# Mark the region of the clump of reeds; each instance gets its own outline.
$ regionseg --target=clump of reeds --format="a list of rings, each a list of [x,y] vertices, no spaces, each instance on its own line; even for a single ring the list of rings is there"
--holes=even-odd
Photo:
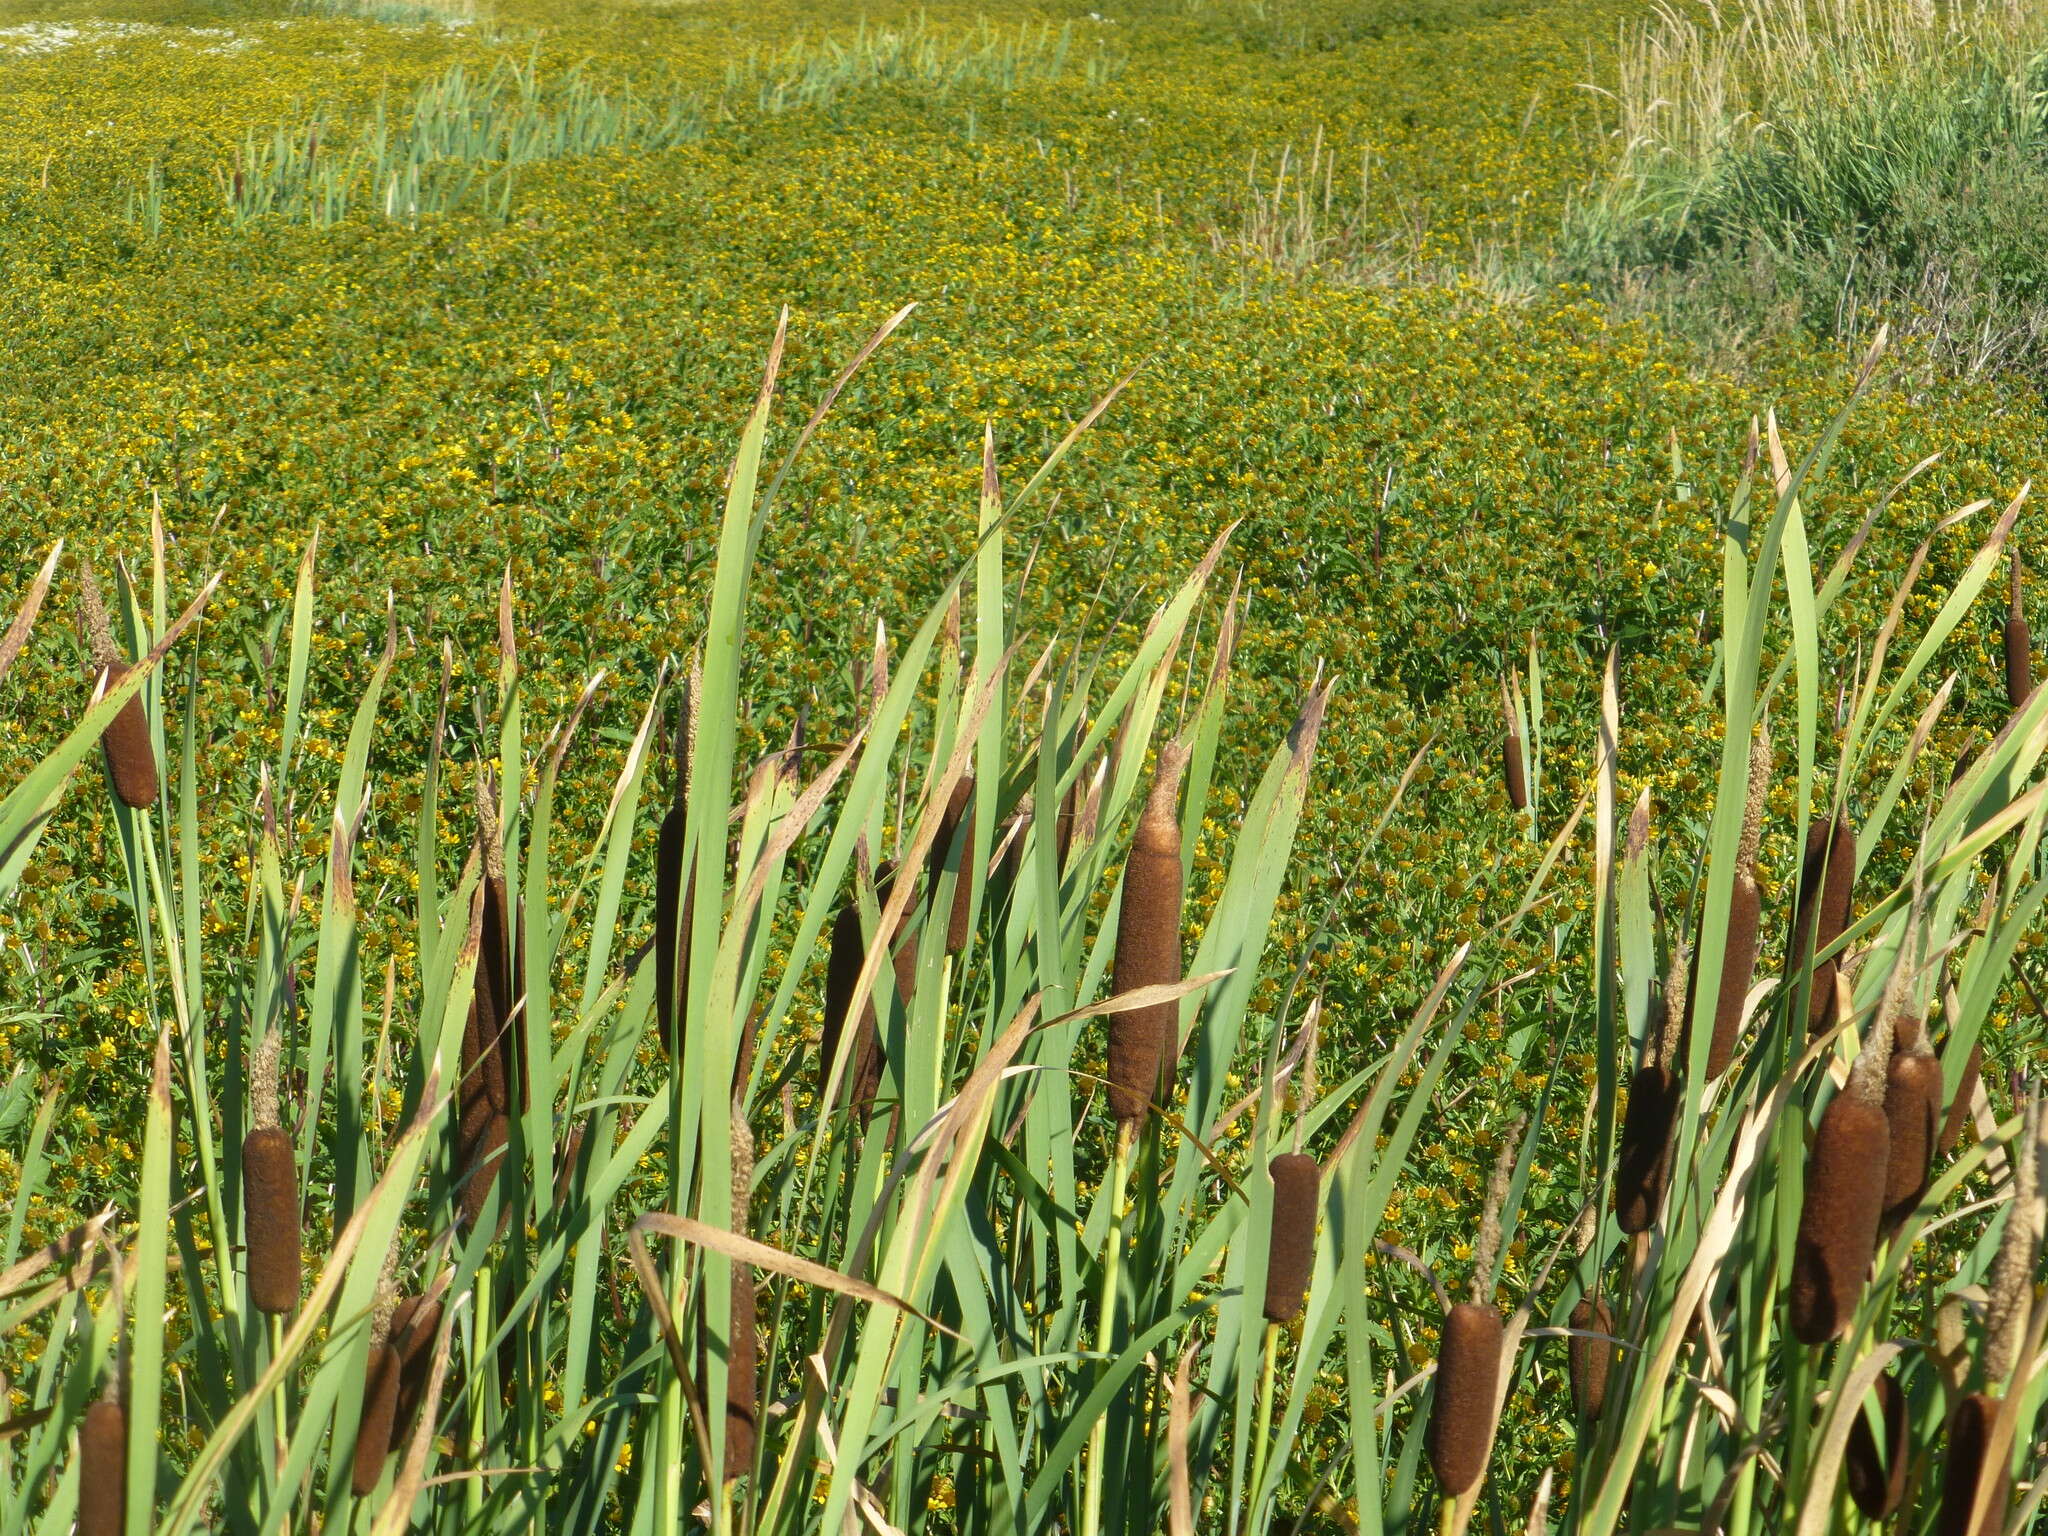
[[[1315,1159],[1301,1152],[1291,1152],[1274,1158],[1268,1169],[1273,1185],[1273,1203],[1263,1315],[1270,1323],[1291,1323],[1301,1309],[1314,1267],[1320,1172]]]
[[[2021,709],[2033,691],[2031,675],[2031,638],[2023,607],[2021,557],[2016,547],[2011,551],[2009,607],[2003,631],[2003,645],[2009,704],[2015,710]]]
[[[1528,801],[1524,746],[1508,683],[1504,679],[1502,692],[1504,724],[1503,745],[1503,770],[1504,786],[1511,809],[1518,813],[1527,810]]]
[[[1686,1007],[1687,961],[1682,943],[1673,955],[1664,986],[1660,1019],[1653,1019],[1645,1039],[1644,1061],[1632,1077],[1618,1149],[1614,1187],[1614,1207],[1618,1227],[1628,1235],[1646,1231],[1658,1220],[1669,1178],[1672,1131],[1685,1094],[1676,1066]]]
[[[1503,1135],[1483,1209],[1468,1300],[1447,1309],[1440,1338],[1434,1399],[1428,1432],[1428,1453],[1439,1484],[1446,1496],[1459,1497],[1477,1487],[1485,1475],[1495,1431],[1505,1330],[1504,1321],[1494,1302],[1494,1268],[1502,1243],[1501,1213],[1507,1196],[1521,1124],[1519,1120]]]
[[[282,1037],[275,1029],[267,1031],[253,1058],[250,1076],[252,1125],[241,1146],[249,1297],[256,1310],[273,1315],[290,1314],[299,1303],[301,1276],[301,1212],[294,1146],[279,1117],[279,1078]]]
[[[1882,1447],[1870,1425],[1866,1405],[1858,1407],[1845,1450],[1844,1476],[1852,1498],[1865,1517],[1880,1522],[1890,1518],[1903,1502],[1911,1459],[1908,1443],[1908,1397],[1890,1373],[1879,1376],[1873,1390],[1883,1434]]]
[[[109,777],[118,798],[130,808],[143,809],[155,804],[158,794],[157,768],[142,696],[138,692],[121,707],[101,737],[101,746]],[[114,641],[112,626],[90,565],[80,563],[82,626],[90,660],[87,677],[103,692],[116,686],[129,672]]]
[[[1143,987],[1171,984],[1181,979],[1183,889],[1180,832],[1175,806],[1186,753],[1177,742],[1161,747],[1154,783],[1138,822],[1126,864],[1113,963],[1112,991],[1118,995]],[[1110,1112],[1119,1123],[1131,1126],[1144,1120],[1177,1052],[1179,1004],[1167,1001],[1111,1014],[1108,1024],[1108,1071]]]
[[[1847,1331],[1869,1270],[1884,1209],[1892,1132],[1885,1111],[1886,1072],[1891,1054],[1892,1022],[1887,1006],[1881,1003],[1844,1087],[1822,1113],[1809,1153],[1788,1298],[1792,1333],[1805,1344],[1823,1344]],[[1851,1007],[1847,978],[1837,976],[1834,989],[1837,1005],[1846,1016]]]
[[[127,1415],[110,1382],[107,1392],[87,1408],[79,1429],[78,1498],[75,1530],[78,1536],[123,1536],[125,1528]]]
[[[1718,1078],[1727,1068],[1735,1051],[1757,956],[1761,914],[1761,894],[1755,875],[1772,768],[1771,741],[1765,730],[1752,746],[1746,805],[1729,908],[1721,974],[1706,1068],[1708,1080]]]
[[[1856,868],[1856,841],[1844,815],[1837,815],[1829,822],[1810,825],[1794,909],[1794,935],[1788,947],[1788,989],[1811,958],[1834,944],[1848,927]],[[1831,956],[1812,968],[1806,1023],[1809,1033],[1822,1025],[1833,1008],[1833,982],[1839,968],[1839,957]]]
[[[352,1464],[351,1487],[358,1498],[375,1491],[392,1444],[400,1392],[401,1362],[390,1338],[395,1302],[387,1290],[381,1289],[363,1387],[363,1395]]]

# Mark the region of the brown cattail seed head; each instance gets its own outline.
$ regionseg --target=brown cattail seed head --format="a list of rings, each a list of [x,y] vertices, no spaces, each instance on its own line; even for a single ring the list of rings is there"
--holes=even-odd
[[[1138,823],[1126,864],[1113,965],[1112,991],[1118,995],[1143,987],[1172,984],[1181,980],[1181,930],[1183,891],[1180,834],[1174,806],[1185,755],[1176,743],[1160,748],[1156,780]],[[1179,1004],[1169,1001],[1113,1014],[1108,1019],[1108,1068],[1110,1111],[1118,1122],[1131,1125],[1144,1119],[1178,1051]]]
[[[1814,956],[1835,943],[1848,926],[1855,874],[1856,843],[1845,817],[1837,816],[1831,823],[1810,825],[1795,911],[1795,935],[1789,948],[1793,975]],[[1833,956],[1812,969],[1808,1008],[1808,1031],[1820,1028],[1834,1007],[1833,980],[1840,960]]]
[[[138,810],[154,805],[158,794],[156,764],[143,699],[139,692],[121,706],[101,738],[102,751],[115,793],[125,805]],[[111,691],[127,674],[130,668],[117,661],[101,665],[97,671],[104,691]]]
[[[422,1407],[430,1381],[434,1349],[441,1319],[441,1303],[418,1295],[398,1298],[391,1313],[388,1343],[398,1358],[398,1394],[395,1407],[393,1436],[399,1440],[409,1433]]]
[[[355,1496],[364,1497],[376,1489],[392,1442],[399,1393],[400,1361],[389,1341],[377,1343],[370,1352],[352,1467],[351,1486]]]
[[[287,1132],[275,1125],[252,1128],[241,1146],[249,1297],[254,1308],[269,1315],[286,1315],[297,1307],[300,1294],[301,1262],[300,1206],[294,1148]]]
[[[76,1536],[122,1536],[125,1526],[126,1492],[125,1464],[127,1428],[125,1411],[117,1401],[104,1397],[88,1406],[79,1430],[79,1467]]]
[[[1845,1477],[1852,1499],[1866,1517],[1876,1522],[1888,1519],[1899,1507],[1905,1495],[1906,1479],[1912,1458],[1908,1438],[1908,1399],[1891,1374],[1878,1376],[1873,1392],[1884,1439],[1881,1448],[1868,1417],[1869,1402],[1858,1407],[1846,1447]]]
[[[1731,895],[1725,947],[1706,1071],[1710,1080],[1717,1078],[1728,1068],[1739,1040],[1745,1003],[1753,977],[1758,944],[1762,897],[1754,878],[1746,871],[1737,873]]]
[[[659,829],[656,858],[655,922],[656,994],[657,1016],[663,1049],[678,1060],[682,1052],[676,1024],[682,1005],[682,992],[688,985],[687,949],[695,883],[688,881],[684,866],[686,826],[683,806],[679,798],[665,814]]]
[[[1954,1148],[1970,1121],[1973,1103],[1980,1079],[1983,1056],[1982,1044],[1980,1039],[1972,1043],[1955,1096],[1948,1106],[1939,1137],[1938,1153],[1944,1157]]]
[[[1478,1236],[1473,1253],[1473,1270],[1469,1290],[1470,1299],[1475,1303],[1491,1305],[1494,1292],[1494,1270],[1503,1242],[1502,1216],[1510,1189],[1517,1153],[1527,1121],[1526,1115],[1519,1115],[1503,1130],[1483,1204]]]
[[[1576,1412],[1583,1422],[1598,1420],[1604,1406],[1608,1381],[1616,1355],[1616,1346],[1607,1340],[1575,1336],[1569,1340],[1568,1361],[1572,1396]],[[1614,1318],[1606,1303],[1600,1300],[1581,1299],[1570,1314],[1569,1326],[1575,1330],[1612,1336],[1614,1332]]]
[[[1942,1458],[1942,1487],[1935,1529],[1937,1536],[1996,1536],[2004,1528],[2004,1517],[2010,1494],[2010,1480],[2006,1469],[1991,1465],[1991,1441],[1998,1408],[1997,1399],[1978,1391],[1958,1400],[1948,1420],[1946,1453]],[[1980,1484],[1984,1484],[1981,1519],[1974,1518],[1979,1508]]]
[[[1273,1184],[1272,1222],[1263,1314],[1270,1323],[1290,1323],[1300,1311],[1313,1271],[1319,1196],[1319,1169],[1314,1159],[1298,1152],[1275,1157],[1268,1170]]]
[[[1895,1232],[1918,1206],[1929,1185],[1931,1165],[1941,1117],[1941,1074],[1938,1061],[1926,1049],[1922,1038],[1917,1049],[1894,1051],[1886,1074],[1885,1111],[1890,1137],[1883,1223],[1885,1232]]]
[[[1428,1449],[1432,1468],[1445,1495],[1457,1497],[1475,1488],[1484,1476],[1492,1443],[1504,1328],[1500,1314],[1491,1307],[1463,1302],[1450,1308],[1444,1319],[1437,1364],[1435,1393],[1428,1433]]]
[[[1662,1205],[1669,1169],[1671,1130],[1684,1094],[1680,1080],[1672,1070],[1659,1064],[1641,1067],[1632,1078],[1617,1158],[1614,1200],[1617,1223],[1623,1232],[1632,1234],[1648,1230],[1655,1222]]]
[[[2021,559],[2016,548],[2011,555],[2009,612],[2004,626],[2003,641],[2009,704],[2016,711],[2024,705],[2032,692],[2030,631],[2023,611]]]
[[[1848,1329],[1870,1267],[1883,1206],[1890,1149],[1890,1128],[1882,1107],[1845,1088],[1834,1097],[1821,1117],[1807,1163],[1804,1199],[1796,1241],[1789,1297],[1792,1331],[1803,1343],[1820,1344],[1839,1336]]]
[[[955,844],[959,845],[956,882],[948,919],[946,945],[948,954],[956,954],[966,946],[971,912],[973,861],[975,780],[965,775],[953,787],[928,856],[927,879],[934,890],[953,855]]]
[[[460,1160],[459,1214],[464,1228],[473,1227],[482,1213],[495,1183],[509,1138],[509,1116],[486,1107],[473,1130],[465,1125]],[[500,1213],[500,1226],[509,1216],[509,1204]]]

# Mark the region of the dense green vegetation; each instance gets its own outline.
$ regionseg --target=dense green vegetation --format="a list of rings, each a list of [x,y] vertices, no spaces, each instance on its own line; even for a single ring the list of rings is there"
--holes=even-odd
[[[621,1229],[648,1208],[727,1221],[715,1136],[569,1155],[593,1202],[547,1196],[579,1093],[675,1095],[679,1127],[720,1103],[664,1066],[650,981],[624,961],[650,934],[678,686],[694,654],[732,645],[729,785],[769,826],[794,788],[769,790],[753,768],[806,732],[802,784],[877,710],[877,625],[898,664],[921,623],[938,626],[892,739],[777,874],[742,974],[772,1020],[745,1098],[762,1154],[755,1235],[849,1273],[868,1217],[914,1233],[927,1208],[881,1178],[810,1072],[825,1036],[819,925],[879,861],[932,829],[950,731],[972,709],[971,670],[1017,641],[977,778],[988,823],[1083,769],[1075,738],[1134,714],[1085,872],[1038,942],[988,883],[983,937],[933,1005],[900,1020],[934,1114],[1038,986],[1106,996],[1118,877],[1150,770],[1146,741],[1206,740],[1214,773],[1180,805],[1193,938],[1271,875],[1270,919],[1228,936],[1244,962],[1194,1026],[1185,1125],[1199,1136],[1299,1050],[1311,1087],[1254,1103],[1211,1148],[1220,1178],[1153,1125],[1133,1175],[1171,1191],[1123,1264],[1188,1264],[1215,1316],[1137,1299],[1105,1340],[1097,1300],[1115,1164],[1086,1083],[1104,1069],[1093,1021],[1045,1043],[1085,1120],[1035,1204],[986,1169],[971,1191],[988,1228],[1040,1257],[983,1278],[1003,1349],[1157,1351],[1104,1419],[1042,1487],[1025,1470],[1060,1454],[1090,1377],[1016,1390],[1023,1450],[936,1418],[860,1474],[890,1519],[936,1531],[1031,1513],[1087,1527],[1090,1469],[1118,1463],[1105,1528],[1156,1528],[1165,1507],[1172,1367],[1191,1348],[1201,1529],[1438,1518],[1421,1434],[1438,1330],[1427,1271],[1462,1293],[1497,1147],[1520,1152],[1497,1274],[1504,1304],[1562,1324],[1603,1263],[1644,1285],[1632,1339],[1667,1327],[1704,1210],[1674,1211],[1654,1265],[1608,1228],[1575,1244],[1664,986],[1735,853],[1729,764],[1761,698],[1777,727],[1756,876],[1767,915],[1760,977],[1785,971],[1746,1074],[1711,1090],[1694,1069],[1702,1200],[1739,1160],[1743,1115],[1768,1103],[1802,1042],[1783,938],[1807,819],[1834,798],[1865,831],[1859,1006],[1896,1001],[1884,975],[1964,950],[1986,981],[1948,1013],[1963,1050],[1982,1030],[1990,1118],[2039,1059],[2020,856],[1968,841],[2036,772],[2022,731],[2007,774],[1949,772],[2012,717],[1990,524],[2041,466],[2033,26],[2020,13],[1943,12],[1848,50],[1785,42],[1777,7],[1703,43],[1614,0],[1133,0],[1079,5],[0,0],[0,594],[10,611],[59,536],[66,542],[32,642],[0,680],[0,794],[33,780],[89,697],[77,570],[109,590],[122,650],[145,651],[197,590],[225,574],[146,694],[168,792],[161,816],[113,808],[90,760],[0,891],[0,1193],[20,1193],[0,1268],[111,1202],[161,1235],[172,1192],[213,1189],[172,1280],[166,1498],[228,1411],[227,1388],[179,1395],[219,1355],[236,1392],[279,1347],[232,1294],[246,1060],[266,1011],[286,1024],[288,1098],[311,1042],[289,1020],[330,1007],[341,1078],[383,1062],[389,1041],[430,1041],[467,986],[457,938],[479,786],[501,782],[514,889],[537,856],[561,1051],[515,1145],[528,1233],[459,1231],[461,1148],[405,1149],[431,1049],[391,1056],[389,1105],[337,1081],[299,1139],[311,1265],[391,1158],[420,1159],[375,1205],[417,1289],[446,1261],[546,1386],[511,1402],[457,1330],[449,1465],[590,1460],[546,1518],[591,1524],[667,1518],[686,1490],[643,1476],[687,1423]],[[1479,1520],[1519,1529],[1547,1474],[1557,1520],[1617,1529],[1621,1482],[1581,1477],[1647,1436],[1635,1499],[1657,1524],[1696,1529],[1723,1477],[1744,1530],[1789,1529],[1821,1427],[1799,1421],[1778,1503],[1744,1471],[1734,1428],[1680,1435],[1705,1398],[1575,1422],[1562,1346],[1524,1348]],[[1265,1155],[1297,1141],[1326,1158],[1372,1085],[1394,1111],[1383,1143],[1326,1166],[1355,1222],[1333,1224],[1269,1439],[1254,1296]],[[97,1391],[113,1317],[97,1273],[80,1300],[23,1315],[3,1296],[9,1509],[64,1530],[71,1507],[26,1472]],[[1789,1174],[1744,1215],[1723,1387],[1752,1421],[1866,1357],[1848,1346],[1779,1372],[1756,1275],[1789,1263]],[[739,433],[787,323],[764,483],[877,328],[913,304],[774,484],[743,610],[711,613]],[[813,1498],[845,1512],[790,1419],[765,1432],[736,1516],[800,1529]],[[369,1357],[373,1243],[296,1386],[348,1443],[346,1382]],[[1798,583],[1771,588],[1738,691],[1730,547],[1817,583],[1854,547],[1807,654]],[[1254,789],[1306,700],[1321,720],[1284,882],[1247,848],[1291,816]],[[843,1387],[960,1391],[974,1362],[933,1333],[882,1364],[840,1339]],[[802,1284],[763,1293],[767,1397],[796,1400],[823,1311]],[[1797,497],[1772,495],[1767,409],[1796,461],[1855,387],[1868,340],[1894,329],[1874,377]],[[1731,88],[1674,126],[1647,49],[1716,53]],[[226,1450],[224,1528],[257,1530],[271,1422]],[[1927,1235],[1944,1287],[1982,1281],[2002,1228],[1978,1218]],[[1941,1292],[1873,1286],[1863,1341],[1932,1329]],[[1504,677],[1541,782],[1530,815],[1511,807],[1501,770]],[[1918,546],[1893,665],[1933,633],[1895,696],[1864,671]],[[746,990],[683,995],[729,1068],[749,1012]],[[527,1488],[467,1488],[441,1529],[510,1528]],[[337,814],[360,996],[330,984]],[[1994,1143],[1950,1163],[1952,1207],[2012,1190]],[[151,1059],[175,1023],[176,1137],[148,1107]],[[1057,456],[1001,530],[977,515],[985,428],[1001,505]],[[1146,627],[1229,528],[1161,657]],[[1003,1100],[1038,1155],[1067,1135],[1046,1099]],[[1602,678],[1617,656],[1618,749],[1597,803]],[[1933,1435],[1947,1406],[1925,1362],[1911,1376],[1915,1422]],[[950,1270],[918,1303],[951,1328],[969,1305]],[[1630,808],[1648,795],[1651,833],[1616,876]],[[540,1275],[574,1298],[542,1307],[513,1278]],[[947,628],[948,582],[966,573],[964,636]],[[552,771],[548,735],[593,693]],[[368,1528],[326,1480],[312,1505]],[[1922,1013],[1940,1000],[1933,969],[1907,982]]]

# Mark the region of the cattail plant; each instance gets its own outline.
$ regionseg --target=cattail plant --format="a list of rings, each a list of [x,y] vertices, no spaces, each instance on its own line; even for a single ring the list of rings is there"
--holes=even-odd
[[[1618,1227],[1628,1235],[1646,1231],[1655,1224],[1663,1203],[1670,1167],[1672,1131],[1685,1094],[1675,1064],[1683,1034],[1686,1000],[1687,961],[1682,943],[1674,954],[1665,982],[1660,1018],[1646,1031],[1644,1061],[1632,1078],[1617,1154],[1614,1188],[1614,1207]]]
[[[1881,1003],[1846,1083],[1823,1112],[1809,1153],[1788,1298],[1792,1333],[1802,1342],[1818,1346],[1842,1335],[1849,1328],[1870,1267],[1885,1200],[1892,1132],[1885,1113],[1886,1071],[1891,1053],[1892,1022],[1888,1009]],[[1852,1008],[1847,977],[1836,975],[1834,992],[1838,1008],[1846,1016]]]
[[[1314,1158],[1297,1151],[1277,1156],[1268,1167],[1273,1187],[1273,1208],[1263,1315],[1270,1324],[1287,1325],[1299,1314],[1314,1267],[1320,1171]]]
[[[375,1491],[393,1442],[400,1392],[401,1362],[389,1338],[395,1302],[387,1291],[381,1295],[374,1323],[352,1465],[351,1488],[358,1498]]]
[[[275,1316],[289,1315],[299,1303],[301,1270],[301,1210],[293,1141],[280,1125],[278,1077],[283,1037],[275,1029],[267,1031],[253,1059],[250,1077],[253,1126],[241,1145],[249,1298],[256,1310]]]
[[[1576,1413],[1581,1420],[1589,1423],[1599,1419],[1606,1401],[1608,1383],[1616,1353],[1614,1315],[1604,1299],[1583,1297],[1572,1309],[1568,1324],[1575,1332],[1568,1345],[1568,1365],[1571,1394]],[[1609,1337],[1592,1338],[1584,1334],[1601,1334]]]
[[[126,1510],[125,1466],[128,1417],[110,1381],[107,1392],[88,1406],[79,1428],[76,1536],[124,1536]]]
[[[101,738],[102,751],[113,790],[124,804],[137,810],[152,807],[158,796],[157,768],[143,698],[138,692],[121,707]],[[79,571],[84,638],[90,658],[88,677],[103,691],[115,687],[129,671],[116,646],[110,621],[90,565],[82,563]]]
[[[1942,1079],[1940,1067],[1917,1020],[1902,1016],[1894,1024],[1895,1045],[1887,1071],[1884,1108],[1890,1134],[1883,1228],[1887,1234],[1895,1232],[1916,1209],[1927,1190],[1942,1117]]]
[[[2003,629],[2003,645],[2008,697],[2011,708],[2017,711],[2025,704],[2033,689],[2031,674],[2031,638],[2023,607],[2021,555],[2015,546],[2010,553],[2010,582],[2008,614]]]
[[[1848,927],[1856,868],[1856,839],[1844,816],[1837,814],[1830,822],[1810,824],[1794,911],[1794,933],[1788,948],[1787,992],[1812,957],[1834,944]],[[1812,968],[1807,1013],[1808,1033],[1820,1027],[1833,1009],[1833,980],[1839,968],[1838,957],[1830,957]]]
[[[1908,1396],[1889,1372],[1878,1377],[1872,1392],[1883,1437],[1882,1446],[1871,1426],[1868,1400],[1856,1414],[1845,1449],[1844,1474],[1852,1498],[1865,1517],[1877,1522],[1889,1519],[1903,1503],[1912,1458],[1909,1440]]]
[[[1441,1330],[1434,1397],[1428,1429],[1428,1455],[1443,1495],[1454,1500],[1476,1489],[1485,1475],[1495,1432],[1506,1324],[1494,1302],[1494,1269],[1503,1241],[1501,1217],[1511,1179],[1522,1122],[1518,1120],[1503,1136],[1483,1207],[1468,1301],[1449,1307]]]
[[[1706,1069],[1708,1080],[1718,1079],[1731,1062],[1739,1036],[1757,956],[1762,901],[1755,874],[1772,768],[1771,741],[1767,730],[1752,744],[1747,798],[1727,921],[1725,945]]]
[[[1181,930],[1183,891],[1180,833],[1174,805],[1187,754],[1178,742],[1161,747],[1155,780],[1140,817],[1126,863],[1113,968],[1113,991],[1120,994],[1141,988],[1175,983],[1181,979]],[[1179,1004],[1166,1001],[1112,1014],[1108,1024],[1108,1072],[1110,1112],[1122,1127],[1134,1127],[1144,1120],[1177,1052]]]

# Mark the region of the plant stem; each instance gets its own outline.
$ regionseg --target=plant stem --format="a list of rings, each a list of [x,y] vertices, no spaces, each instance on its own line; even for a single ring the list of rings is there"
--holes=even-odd
[[[1120,1287],[1120,1272],[1123,1242],[1122,1212],[1133,1130],[1132,1124],[1120,1121],[1109,1173],[1108,1195],[1110,1216],[1103,1270],[1103,1289],[1098,1328],[1098,1352],[1108,1356],[1113,1346]],[[1107,1424],[1106,1413],[1091,1425],[1080,1536],[1098,1536]]]
[[[287,1461],[290,1441],[289,1409],[286,1377],[281,1377],[273,1390],[273,1411],[275,1423],[275,1463],[277,1472],[281,1477]],[[270,1357],[274,1361],[281,1355],[284,1332],[284,1318],[275,1314],[267,1314],[266,1319]]]
[[[1258,1530],[1258,1513],[1264,1501],[1263,1493],[1276,1371],[1280,1324],[1269,1321],[1265,1328],[1264,1357],[1258,1397],[1251,1483],[1251,1515],[1247,1529]]]

